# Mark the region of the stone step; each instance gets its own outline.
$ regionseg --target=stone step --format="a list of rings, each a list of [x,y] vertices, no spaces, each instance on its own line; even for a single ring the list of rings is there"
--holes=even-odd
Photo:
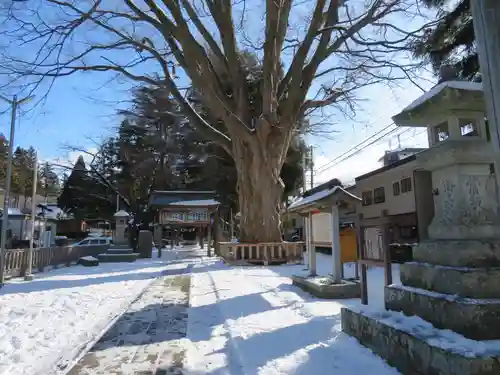
[[[102,253],[97,256],[100,262],[104,263],[115,262],[134,262],[138,259],[139,255],[139,254],[135,253],[127,254],[118,254]]]
[[[467,267],[471,268],[492,267],[500,267],[500,241],[458,240],[430,240],[418,243],[413,249],[413,261],[423,263],[455,267]]]
[[[116,245],[118,244],[113,244],[109,246],[109,249],[129,249],[130,247],[130,245],[126,244]]]
[[[342,330],[347,334],[354,337],[362,344],[384,359],[403,374],[414,375],[495,375],[500,374],[500,347],[497,342],[479,341],[470,340],[456,333],[446,330],[439,330],[428,323],[416,317],[406,317],[400,313],[384,311],[378,312],[342,308],[341,315]]]
[[[400,311],[408,315],[416,315],[431,323],[438,328],[449,329],[475,340],[483,340],[500,339],[500,299],[477,299],[463,298],[455,295],[443,294],[422,289],[397,285],[385,286],[385,306],[387,310]]]
[[[438,266],[425,263],[410,262],[400,265],[400,278],[403,285],[418,288],[425,289],[441,293],[456,295],[463,297],[486,299],[496,299],[500,298],[500,268],[477,268]]]
[[[133,249],[131,248],[107,248],[109,249],[105,252],[107,253],[112,254],[129,254],[133,253]]]
[[[96,258],[92,256],[84,256],[79,259],[77,263],[86,267],[97,266],[99,265],[99,260]]]

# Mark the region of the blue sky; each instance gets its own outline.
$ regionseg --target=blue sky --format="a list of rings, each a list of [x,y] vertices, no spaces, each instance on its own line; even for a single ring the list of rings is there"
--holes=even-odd
[[[95,149],[96,144],[106,136],[112,134],[114,128],[119,124],[120,118],[116,114],[117,108],[127,106],[126,101],[130,99],[133,82],[109,80],[111,76],[106,73],[86,73],[63,78],[57,81],[44,104],[20,116],[16,129],[15,144],[25,147],[34,146],[42,159],[49,160],[60,158],[75,161],[79,152],[70,152],[63,146],[68,144],[84,149]],[[390,117],[407,104],[420,95],[421,91],[409,83],[396,90],[391,90],[382,84],[359,91],[357,97],[363,100],[357,112],[355,122],[334,112],[337,125],[332,127],[330,137],[313,137],[309,139],[315,148],[316,164],[319,167],[391,122]],[[356,157],[327,170],[317,176],[315,181],[319,182],[335,177],[347,180],[377,167],[376,161],[389,146],[386,141],[371,147]],[[8,137],[10,114],[6,113],[0,116],[0,131]],[[417,136],[403,141],[407,144],[419,146],[425,138]],[[261,22],[252,22],[249,30],[262,27]],[[0,103],[0,111],[7,109],[7,105]],[[29,103],[22,108],[23,112],[32,107]],[[256,12],[262,11],[256,7]]]
[[[59,79],[52,88],[43,103],[38,104],[33,108],[34,104],[42,98],[38,94],[32,102],[24,104],[20,109],[16,126],[15,144],[24,147],[34,146],[38,151],[41,159],[69,158],[74,160],[78,153],[68,153],[67,145],[77,146],[83,149],[95,148],[96,142],[113,133],[115,127],[119,124],[120,118],[116,113],[119,107],[127,106],[126,100],[130,100],[131,82],[108,82],[109,75],[102,73],[89,73],[76,75]],[[7,103],[0,102],[0,111],[8,110],[0,118],[0,130],[8,139],[10,122],[10,114]]]

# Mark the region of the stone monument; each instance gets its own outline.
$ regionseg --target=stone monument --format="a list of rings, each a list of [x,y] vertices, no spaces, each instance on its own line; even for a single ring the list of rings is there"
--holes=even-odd
[[[125,210],[120,210],[114,214],[115,222],[115,230],[113,234],[113,243],[116,245],[129,245],[128,237],[126,232],[128,227],[128,221],[130,216]]]
[[[141,258],[152,258],[153,236],[152,232],[148,230],[140,230],[138,235],[138,239],[137,248]]]
[[[500,330],[500,222],[493,163],[493,150],[485,117],[485,106],[481,84],[449,80],[438,85],[393,118],[397,126],[427,126],[430,148],[417,155],[417,167],[431,172],[434,212],[434,217],[428,228],[428,238],[413,248],[413,261],[401,266],[401,285],[390,285],[385,288],[385,312],[367,308],[342,309],[342,326],[343,330],[380,355],[404,374],[472,375],[500,374],[500,343]]]

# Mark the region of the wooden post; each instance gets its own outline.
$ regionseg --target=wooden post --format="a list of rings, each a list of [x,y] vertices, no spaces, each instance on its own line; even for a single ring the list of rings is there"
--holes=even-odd
[[[212,256],[211,251],[211,223],[209,223],[207,227],[207,256],[210,257]],[[209,221],[211,217],[209,214]]]
[[[203,250],[204,244],[204,227],[200,226],[198,229],[199,241],[199,245]]]
[[[308,238],[307,240],[309,244],[309,250],[310,257],[309,261],[310,267],[310,276],[314,277],[315,276],[317,275],[316,262],[316,253],[315,248],[313,244],[313,229],[312,212],[308,212]]]
[[[309,270],[310,262],[310,251],[308,239],[308,230],[309,226],[308,222],[308,218],[307,215],[302,217],[303,221],[303,226],[302,235],[304,243],[305,251],[305,268]],[[302,258],[304,258],[304,255],[302,255]]]
[[[219,225],[220,220],[219,209],[217,208],[214,213],[213,218],[214,244],[215,254],[219,256],[220,256],[220,243],[219,245],[220,240]]]
[[[362,214],[358,214],[356,218],[356,225],[357,245],[357,249],[358,257],[361,268],[360,282],[361,294],[361,302],[364,306],[368,304],[367,274],[367,268],[363,261],[364,261],[365,257],[364,244],[364,228],[362,224],[363,218]]]
[[[332,277],[334,283],[341,283],[342,275],[343,274],[342,270],[343,266],[341,262],[340,236],[339,227],[339,212],[338,205],[334,204],[332,207],[331,217],[332,215],[332,267]]]
[[[384,222],[382,229],[382,235],[383,257],[384,265],[385,285],[392,285],[392,266],[390,250],[390,235],[391,237],[390,227],[389,223]]]

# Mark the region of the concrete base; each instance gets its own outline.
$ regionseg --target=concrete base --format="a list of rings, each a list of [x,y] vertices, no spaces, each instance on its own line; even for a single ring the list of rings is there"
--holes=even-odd
[[[32,281],[34,278],[35,277],[31,274],[27,275],[25,275],[24,278],[25,281]]]
[[[439,330],[419,320],[422,324],[415,322],[415,318],[404,317],[396,313],[382,312],[378,314],[369,313],[343,308],[341,312],[342,330],[349,335],[357,338],[360,343],[379,355],[403,374],[412,375],[495,375],[500,374],[500,347],[493,343],[472,341],[452,332]]]
[[[463,297],[491,299],[489,298],[500,299],[500,268],[472,268],[441,266],[436,266],[425,263],[410,262],[400,265],[400,277],[403,285],[418,288],[425,289],[441,293],[456,295]]]
[[[102,253],[104,254],[99,254],[98,257],[99,261],[103,263],[118,262],[134,262],[138,259],[139,255],[139,254],[135,253],[127,254],[116,254]]]
[[[431,240],[421,242],[413,248],[413,260],[416,262],[455,267],[468,267],[472,268],[491,267],[500,267],[500,241],[459,240]]]
[[[299,276],[292,276],[293,285],[295,285],[317,297],[327,299],[343,299],[360,298],[361,294],[361,290],[359,282],[355,280],[342,280],[341,284],[322,283],[319,277],[310,278]],[[329,279],[324,278],[326,282]]]
[[[500,300],[487,300],[463,298],[447,294],[442,294],[421,289],[395,285],[385,287],[385,305],[388,310],[400,311],[408,315],[416,315],[440,328],[452,330],[474,340],[485,340],[500,339]]]

